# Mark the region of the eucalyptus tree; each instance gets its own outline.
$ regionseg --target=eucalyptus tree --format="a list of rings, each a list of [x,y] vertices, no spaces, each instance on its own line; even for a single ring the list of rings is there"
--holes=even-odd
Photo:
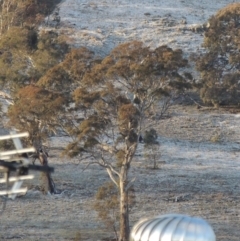
[[[73,92],[73,99],[75,103],[75,109],[82,113],[81,119],[68,129],[74,139],[66,148],[66,152],[69,156],[87,159],[90,164],[97,164],[105,168],[111,180],[117,187],[119,196],[120,220],[119,241],[127,241],[129,237],[129,224],[128,193],[133,184],[133,180],[130,179],[129,173],[138,145],[139,137],[143,131],[160,118],[161,111],[158,106],[166,97],[173,98],[176,94],[185,90],[191,86],[184,74],[183,70],[189,62],[183,58],[183,54],[181,50],[174,50],[166,46],[162,46],[153,50],[138,41],[134,41],[118,45],[111,53],[101,60],[96,60],[81,77],[78,81],[79,85]]]
[[[208,104],[212,104],[217,107],[220,105],[239,105],[240,101],[239,94],[240,88],[240,84],[239,80],[240,76],[240,43],[239,45],[240,34],[239,30],[240,26],[240,3],[233,3],[220,10],[213,16],[209,19],[208,28],[205,33],[203,47],[204,45],[206,51],[202,55],[197,62],[197,69],[201,74],[201,87],[200,94],[203,101]]]
[[[12,27],[19,27],[34,26],[38,25],[44,21],[45,16],[49,15],[60,1],[61,0],[44,0],[38,1],[26,0],[22,1],[16,0],[1,0],[0,3],[0,35],[1,35],[7,32]]]
[[[85,48],[73,49],[66,55],[62,62],[50,68],[36,81],[18,90],[15,95],[14,104],[9,111],[10,122],[20,129],[32,130],[32,137],[40,143],[48,134],[49,130],[56,130],[61,126],[74,140],[66,147],[66,152],[69,156],[88,159],[89,164],[97,164],[105,168],[111,180],[116,186],[118,191],[120,220],[119,240],[123,241],[128,240],[129,232],[129,191],[132,187],[134,181],[130,179],[129,173],[138,145],[139,136],[146,130],[154,125],[161,117],[169,101],[180,93],[191,87],[191,83],[185,78],[190,75],[183,72],[188,63],[181,50],[174,50],[166,46],[162,46],[152,50],[141,42],[134,41],[119,45],[108,55],[102,59],[94,55],[94,53]]]
[[[9,120],[9,124],[20,130],[28,130],[30,133],[30,141],[37,149],[41,148],[42,142],[52,135],[55,134],[59,131],[68,133],[68,126],[74,125],[74,108],[70,108],[73,101],[71,94],[77,84],[77,79],[80,79],[90,66],[93,58],[93,53],[85,48],[80,48],[78,49],[72,49],[65,57],[62,62],[59,63],[46,70],[46,65],[42,65],[41,59],[36,65],[39,63],[42,74],[39,79],[30,84],[25,84],[14,93],[13,104],[9,109],[8,114]],[[43,45],[51,45],[51,40],[44,38]],[[55,53],[55,49],[50,48],[51,52]],[[52,62],[55,62],[56,58],[53,58]],[[48,56],[48,52],[46,51],[46,57]],[[49,56],[47,60],[52,60]]]
[[[48,69],[62,61],[62,58],[68,50],[68,46],[65,41],[64,38],[53,31],[46,31],[39,29],[39,25],[43,23],[46,15],[51,13],[59,1],[57,0],[46,0],[38,1],[26,0],[22,1],[14,0],[2,0],[0,3],[0,60],[0,84],[2,89],[11,95],[17,88],[22,87],[30,83],[35,83]]]
[[[149,162],[151,166],[151,168],[156,169],[158,168],[157,160],[160,156],[159,149],[159,144],[157,140],[158,137],[157,132],[155,129],[151,128],[150,130],[146,130],[144,136],[144,154],[146,161],[147,165]]]

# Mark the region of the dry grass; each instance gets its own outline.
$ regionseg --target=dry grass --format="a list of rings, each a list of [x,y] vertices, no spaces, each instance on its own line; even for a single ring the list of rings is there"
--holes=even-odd
[[[130,220],[131,226],[141,218],[169,213],[181,213],[203,217],[213,226],[218,241],[239,240],[240,232],[239,228],[240,224],[240,205],[239,200],[240,194],[238,154],[240,147],[238,143],[239,133],[236,116],[227,114],[220,111],[208,112],[199,112],[191,107],[185,108],[179,107],[171,109],[173,117],[160,122],[159,127],[160,140],[159,151],[162,157],[159,161],[160,169],[150,169],[145,167],[144,157],[140,148],[131,170],[131,176],[136,178],[134,189],[137,203],[131,213]],[[102,240],[107,237],[114,237],[112,230],[106,230],[92,207],[94,196],[99,186],[107,181],[108,177],[104,170],[97,166],[91,166],[84,171],[85,163],[78,164],[77,160],[67,160],[60,157],[61,152],[53,148],[49,155],[55,156],[48,161],[56,168],[53,178],[58,188],[64,192],[60,195],[44,196],[38,190],[39,175],[32,181],[25,183],[29,188],[27,195],[12,201],[8,201],[5,209],[0,218],[0,240],[58,240]],[[210,138],[215,133],[221,134],[221,142],[209,142]],[[233,128],[234,132],[230,132]]]

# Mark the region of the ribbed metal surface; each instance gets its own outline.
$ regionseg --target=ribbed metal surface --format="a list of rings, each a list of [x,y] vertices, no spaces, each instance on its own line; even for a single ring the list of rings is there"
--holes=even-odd
[[[130,241],[217,241],[213,230],[209,224],[204,220],[200,218],[177,214],[169,214],[167,215],[159,216],[154,218],[148,219],[144,219],[138,222],[133,228],[131,234]]]

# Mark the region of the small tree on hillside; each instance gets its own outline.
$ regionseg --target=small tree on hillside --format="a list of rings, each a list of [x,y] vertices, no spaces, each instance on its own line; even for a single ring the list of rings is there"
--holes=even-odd
[[[147,160],[146,161],[154,164],[152,166],[153,169],[157,169],[158,167],[157,163],[157,159],[159,156],[159,151],[158,153],[159,145],[159,144],[157,140],[158,136],[156,130],[152,128],[150,130],[146,130],[144,136],[144,155]]]
[[[31,142],[37,149],[42,146],[42,141],[52,134],[56,133],[60,130],[68,133],[69,127],[74,125],[78,117],[74,107],[68,106],[73,102],[71,94],[77,84],[77,79],[82,77],[91,65],[91,61],[93,61],[93,56],[92,52],[84,48],[81,48],[77,50],[73,49],[66,57],[64,61],[50,68],[35,84],[27,85],[15,92],[14,96],[13,103],[8,112],[9,121],[9,125],[13,126],[20,130],[27,130],[30,132]]]
[[[48,166],[48,156],[43,150],[43,141],[45,140],[55,132],[57,124],[58,124],[55,117],[59,115],[64,109],[65,99],[59,94],[50,92],[42,88],[33,85],[29,85],[19,90],[14,101],[14,105],[10,106],[8,112],[8,116],[10,120],[9,125],[13,126],[21,131],[28,131],[30,135],[29,140],[30,140],[30,144],[34,146],[37,152],[32,156],[39,159],[40,163],[44,166]],[[56,193],[56,189],[50,173],[45,172],[41,174],[42,189],[44,193]]]
[[[120,217],[120,222],[119,241],[127,241],[129,237],[129,204],[128,200],[129,192],[133,182],[130,180],[129,173],[133,158],[138,146],[138,142],[140,134],[149,124],[153,124],[158,113],[151,111],[157,109],[160,100],[166,96],[175,96],[177,92],[182,91],[191,86],[180,73],[179,70],[187,66],[187,60],[183,59],[181,50],[173,50],[165,45],[154,50],[144,46],[142,42],[134,41],[133,42],[122,44],[118,46],[107,56],[101,62],[97,61],[81,78],[79,87],[74,92],[73,97],[75,101],[76,107],[85,112],[85,118],[75,126],[71,126],[71,131],[74,141],[67,147],[66,151],[71,157],[76,156],[80,158],[86,158],[91,163],[96,163],[105,168],[111,180],[116,186],[118,190],[120,209],[119,213]]]
[[[218,11],[214,16],[209,19],[209,27],[205,34],[203,46],[206,48],[206,51],[197,62],[197,70],[199,70],[201,74],[202,88],[201,86],[200,94],[203,101],[207,104],[211,104],[217,107],[220,105],[227,105],[232,104],[237,106],[240,102],[240,97],[239,93],[240,89],[240,46],[239,42],[240,36],[240,3],[233,3]]]
[[[102,220],[107,228],[114,231],[116,239],[117,241],[117,231],[119,211],[118,204],[118,193],[116,188],[112,182],[110,182],[103,184],[98,190],[98,191],[95,196],[94,208],[97,212],[98,213],[98,217]]]
[[[118,236],[117,231],[119,227],[119,193],[116,186],[113,182],[107,182],[102,185],[98,190],[95,196],[94,208],[97,212],[98,213],[98,217],[103,221],[107,229],[113,229],[115,236],[116,240],[118,240]],[[135,197],[134,188],[132,188],[131,190],[130,188],[130,193],[128,202],[130,207],[130,210],[135,204]]]

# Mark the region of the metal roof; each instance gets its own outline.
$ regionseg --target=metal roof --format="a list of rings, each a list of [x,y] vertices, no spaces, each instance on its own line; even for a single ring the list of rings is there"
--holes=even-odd
[[[167,215],[159,216],[152,218],[140,220],[132,229],[131,234],[130,241],[216,241],[216,237],[212,228],[205,220],[201,218],[178,214],[169,214]]]

